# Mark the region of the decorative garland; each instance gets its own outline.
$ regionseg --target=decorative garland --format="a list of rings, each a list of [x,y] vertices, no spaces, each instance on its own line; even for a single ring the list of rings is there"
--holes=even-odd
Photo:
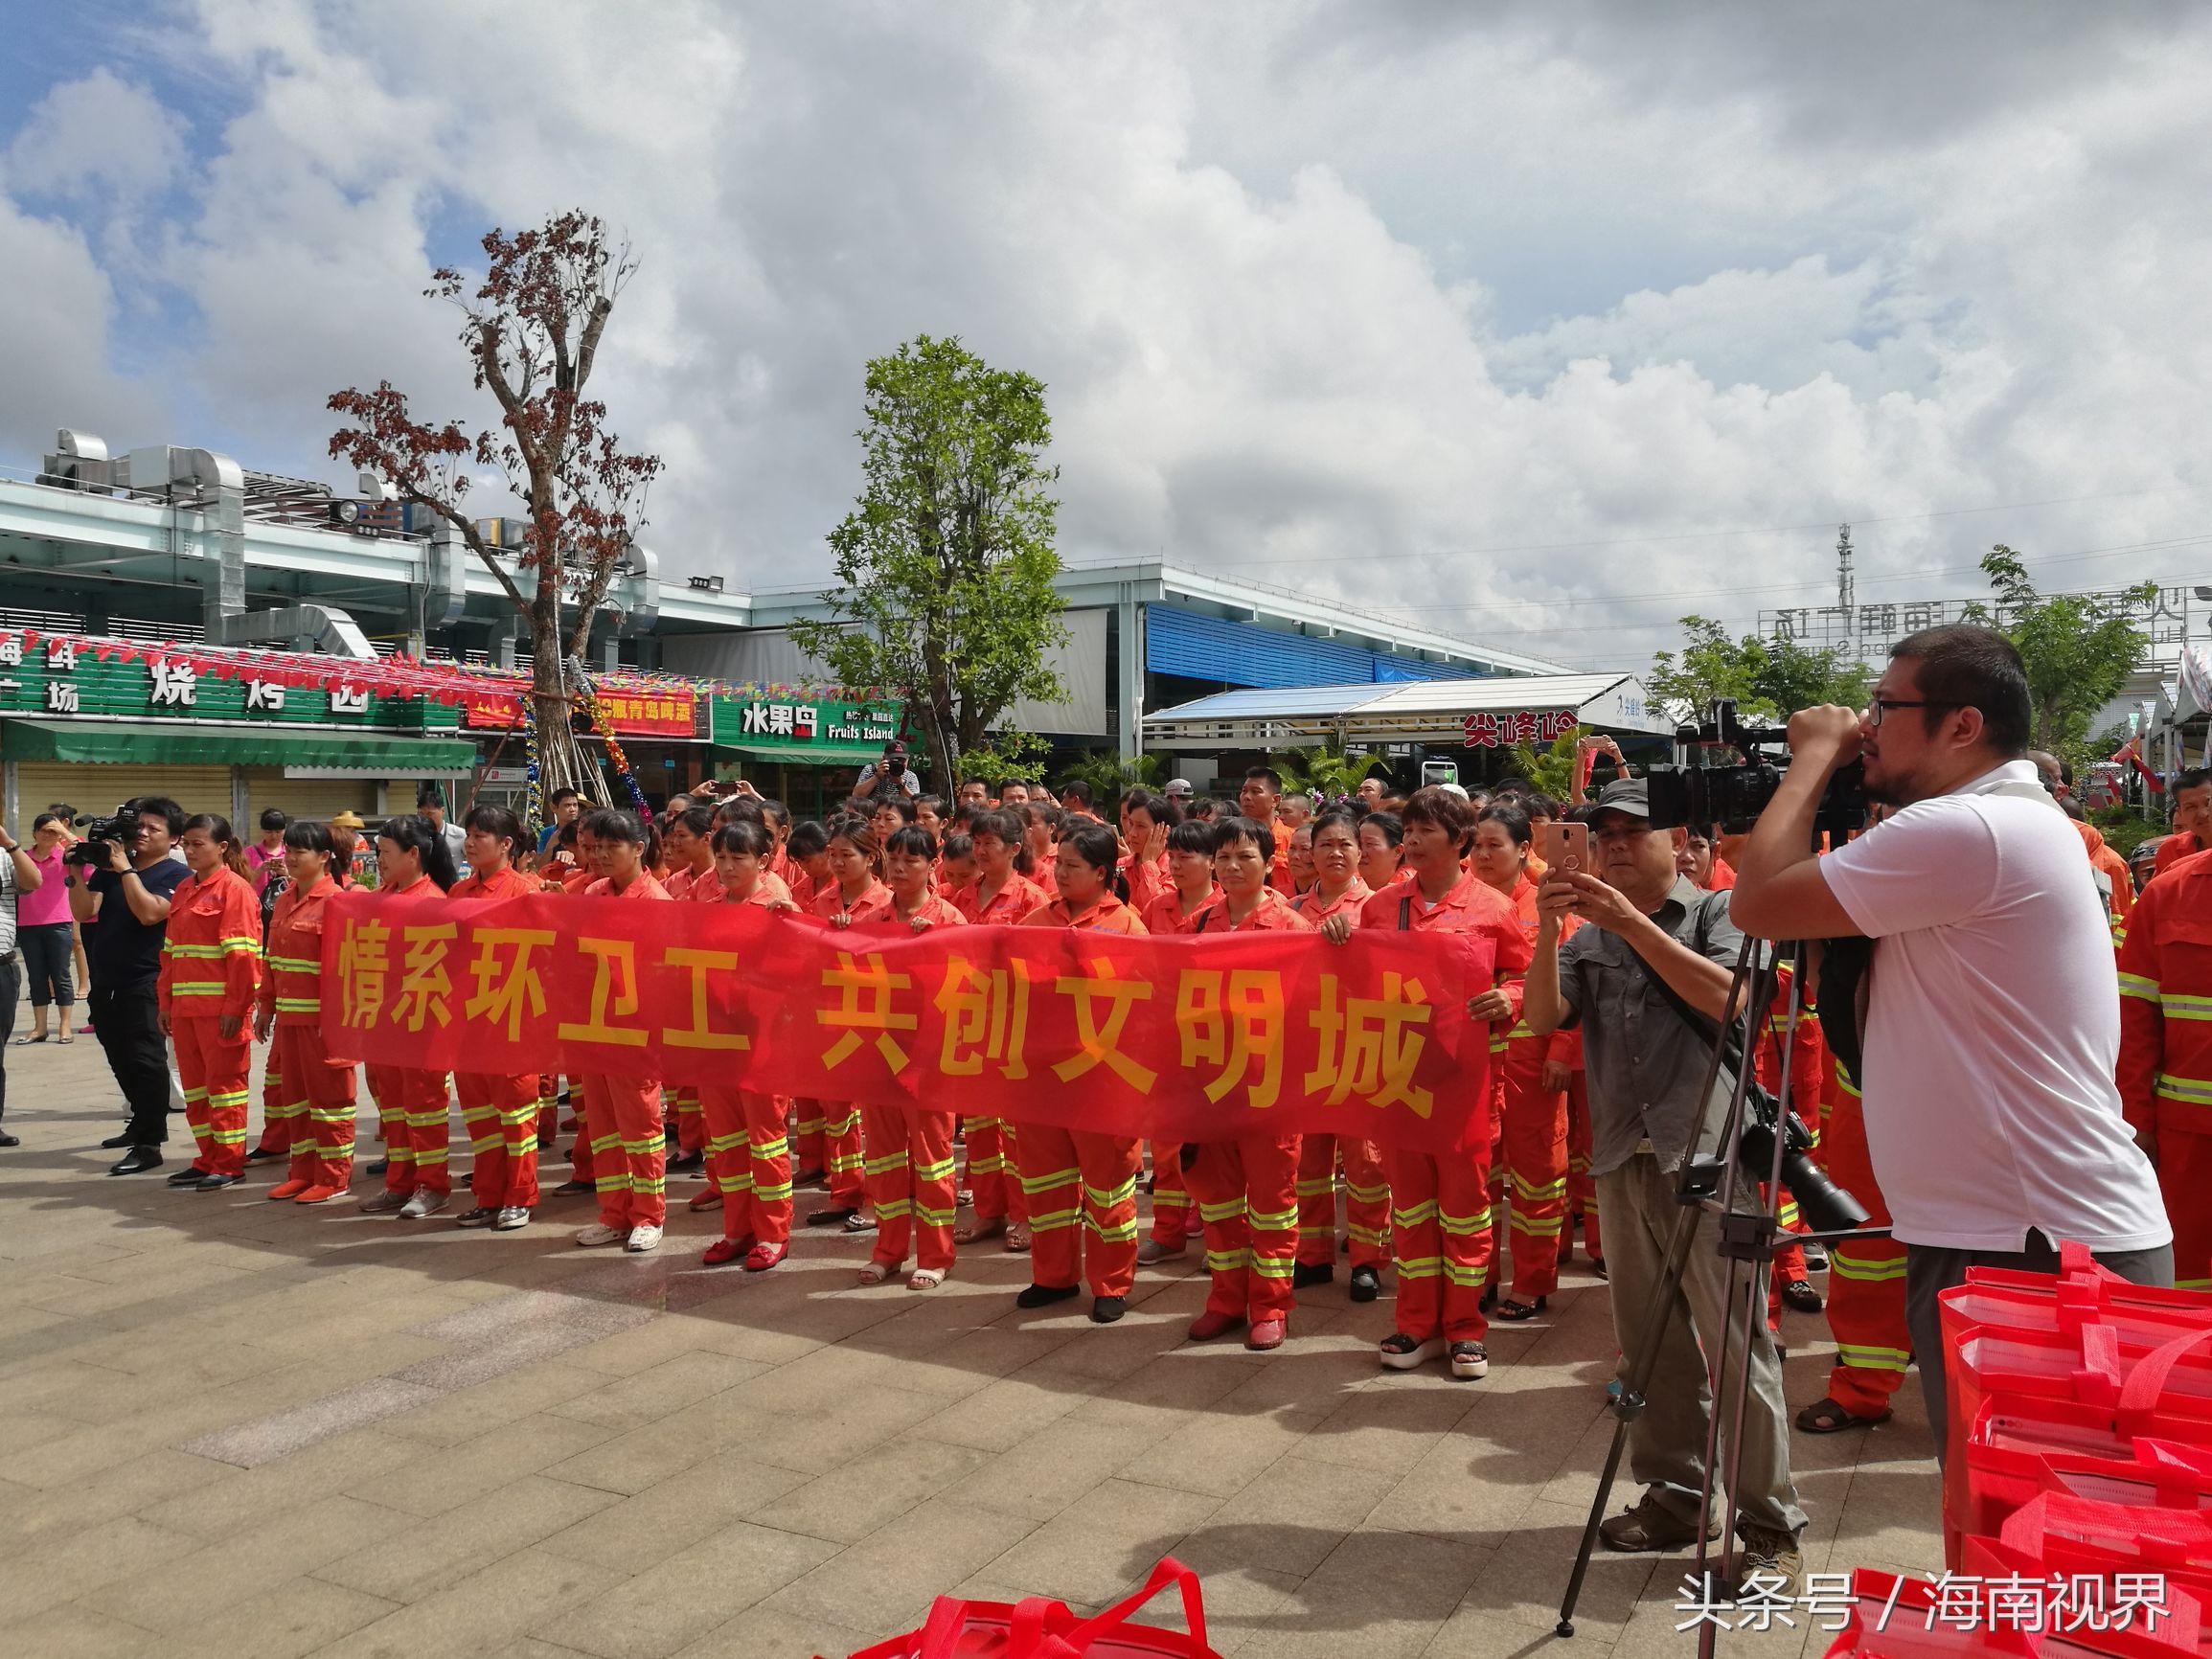
[[[587,675],[582,682],[581,695],[594,730],[604,742],[608,757],[642,823],[650,824],[653,817],[634,772],[590,679]]]
[[[525,768],[527,786],[524,821],[536,832],[541,832],[546,826],[541,777],[539,737],[533,699],[525,698],[522,704],[522,725],[525,740]]]

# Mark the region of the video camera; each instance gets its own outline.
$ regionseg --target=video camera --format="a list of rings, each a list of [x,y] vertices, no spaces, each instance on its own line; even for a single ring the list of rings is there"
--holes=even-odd
[[[141,815],[126,803],[110,817],[79,819],[76,825],[82,832],[81,838],[64,852],[64,862],[83,865],[96,870],[108,868],[109,860],[104,849],[106,844],[119,844],[127,855],[132,851],[142,831]]]
[[[1747,727],[1740,723],[1733,700],[1716,700],[1710,717],[1699,725],[1679,727],[1676,735],[1676,761],[1649,768],[1650,823],[1655,828],[1719,826],[1724,832],[1745,832],[1773,798],[1788,763],[1788,736],[1784,727]],[[1833,775],[1817,807],[1813,830],[1839,840],[1864,827],[1866,820],[1863,764],[1856,761]],[[1715,751],[1730,751],[1740,758],[1735,762],[1711,763]]]

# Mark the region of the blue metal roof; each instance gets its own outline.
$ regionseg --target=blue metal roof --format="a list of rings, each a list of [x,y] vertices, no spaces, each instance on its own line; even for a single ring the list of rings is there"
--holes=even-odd
[[[1471,669],[1386,653],[1332,640],[1270,630],[1247,624],[1153,604],[1146,614],[1146,665],[1149,670],[1188,677],[1259,688],[1300,688],[1319,685],[1476,677]]]

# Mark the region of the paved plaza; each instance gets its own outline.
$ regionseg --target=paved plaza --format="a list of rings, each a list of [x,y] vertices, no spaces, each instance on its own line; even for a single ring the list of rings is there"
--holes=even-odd
[[[1672,1603],[1683,1558],[1599,1557],[1571,1643],[1549,1630],[1611,1428],[1602,1394],[1614,1355],[1605,1286],[1579,1262],[1538,1322],[1494,1329],[1488,1380],[1380,1374],[1373,1354],[1392,1305],[1349,1306],[1342,1284],[1303,1293],[1288,1345],[1271,1356],[1181,1340],[1204,1298],[1199,1255],[1143,1272],[1123,1323],[1092,1327],[1083,1300],[1029,1314],[1013,1307],[1026,1261],[981,1247],[938,1292],[852,1287],[867,1241],[801,1236],[787,1265],[761,1277],[697,1264],[719,1218],[683,1211],[697,1184],[674,1180],[668,1244],[642,1259],[575,1248],[588,1201],[549,1198],[532,1229],[509,1236],[263,1200],[271,1171],[208,1194],[103,1174],[121,1109],[95,1042],[11,1049],[8,1126],[24,1140],[0,1165],[0,1627],[20,1655],[589,1655],[624,1659],[839,1655],[921,1622],[935,1593],[1106,1603],[1171,1552],[1200,1572],[1220,1651],[1329,1656],[1691,1653]],[[1936,1481],[1915,1385],[1890,1425],[1795,1443],[1813,1572],[1865,1564],[1926,1572],[1940,1566]],[[1790,1314],[1792,1408],[1821,1395],[1831,1352],[1823,1321]],[[1799,1628],[1723,1637],[1722,1651],[1821,1652],[1829,1637]]]

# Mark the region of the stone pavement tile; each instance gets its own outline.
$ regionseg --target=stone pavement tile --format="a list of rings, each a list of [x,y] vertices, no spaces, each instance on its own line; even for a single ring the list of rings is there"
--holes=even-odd
[[[1178,1546],[1176,1557],[1200,1572],[1203,1608],[1210,1645],[1223,1656],[1243,1651],[1266,1656],[1281,1613],[1293,1606],[1302,1579],[1298,1574],[1245,1565],[1226,1565],[1201,1569],[1190,1558],[1186,1548]],[[1171,1591],[1154,1600],[1138,1617],[1144,1622],[1174,1629],[1183,1629],[1179,1594]]]
[[[759,1511],[765,1524],[775,1525],[776,1500],[808,1481],[804,1474],[764,1463],[742,1448],[717,1454],[677,1472],[633,1497],[620,1498],[589,1518],[540,1541],[536,1548],[623,1572],[641,1573],[677,1551]]]
[[[247,1469],[276,1461],[307,1445],[376,1421],[432,1399],[435,1393],[419,1385],[379,1378],[339,1390],[321,1398],[280,1413],[213,1432],[183,1443],[180,1450]]]
[[[945,1405],[944,1398],[876,1385],[865,1389],[831,1386],[804,1394],[787,1387],[779,1370],[683,1409],[663,1422],[692,1434],[709,1454],[742,1445],[765,1462],[811,1475],[825,1473],[937,1414]]]
[[[0,1560],[0,1628],[69,1602],[127,1574],[148,1572],[196,1548],[199,1541],[189,1534],[152,1524],[136,1516],[122,1516],[72,1535],[48,1535]]]
[[[120,1516],[136,1513],[180,1493],[203,1493],[241,1471],[163,1447],[76,1484],[46,1491],[11,1483],[0,1494],[0,1559],[19,1545],[45,1535],[85,1530]]]
[[[773,1364],[782,1362],[774,1352],[763,1352],[747,1335],[743,1326],[691,1312],[662,1315],[630,1329],[604,1336],[563,1354],[566,1362],[618,1376],[651,1368],[680,1354],[705,1351]],[[817,1348],[821,1340],[810,1338]]]
[[[263,1519],[373,1479],[381,1473],[422,1458],[422,1445],[386,1436],[372,1428],[354,1430],[250,1471],[171,1451],[207,1470],[207,1479],[149,1504],[139,1512],[148,1521],[217,1540],[260,1523]]]
[[[950,1403],[908,1431],[911,1435],[991,1451],[1005,1451],[1034,1435],[1043,1434],[1084,1403],[1084,1397],[1068,1387],[1042,1387],[1025,1370]]]
[[[546,1408],[549,1415],[595,1423],[619,1433],[662,1420],[677,1410],[752,1379],[771,1369],[764,1364],[709,1352],[680,1353],[657,1365],[604,1384],[596,1390],[572,1397]]]
[[[320,1650],[331,1659],[411,1659],[415,1655],[477,1652],[517,1638],[540,1625],[555,1625],[563,1610],[604,1597],[623,1581],[620,1574],[524,1549],[438,1593],[369,1624]]]
[[[253,1599],[338,1559],[369,1550],[413,1522],[403,1513],[336,1494],[313,1502],[157,1566],[133,1572],[80,1599],[94,1609],[159,1632],[213,1620],[234,1604]]]
[[[44,1285],[26,1292],[19,1300],[34,1307],[76,1315],[127,1316],[134,1308],[143,1316],[165,1317],[185,1294],[202,1298],[250,1283],[257,1275],[234,1267],[201,1271],[188,1262],[158,1261],[146,1262],[126,1261],[112,1264],[133,1270],[124,1280],[112,1283],[73,1275],[57,1277]]]
[[[113,1369],[82,1363],[73,1352],[65,1356],[46,1356],[31,1361],[10,1364],[0,1372],[0,1410],[62,1408],[78,1398],[110,1389],[129,1390],[129,1380]]]
[[[1299,1587],[1296,1612],[1287,1615],[1265,1650],[1269,1655],[1339,1655],[1349,1652],[1379,1656],[1418,1654],[1431,1642],[1494,1554],[1474,1544],[1415,1534],[1361,1532],[1353,1534]]]
[[[1455,1383],[1438,1372],[1431,1374],[1387,1374],[1344,1397],[1302,1443],[1300,1455],[1347,1466],[1404,1472],[1434,1452],[1440,1438],[1468,1415],[1470,1384]]]
[[[1939,1522],[1940,1486],[1932,1461],[1887,1465],[1861,1464],[1853,1474],[1836,1528],[1828,1542],[1832,1563],[1840,1568],[1869,1557],[1903,1563],[1920,1574],[1935,1571],[1943,1564]]]
[[[525,1476],[552,1468],[609,1440],[610,1432],[602,1426],[536,1413],[472,1440],[432,1450],[418,1445],[402,1465],[344,1485],[349,1494],[422,1516],[437,1515]]]
[[[1082,1340],[1070,1340],[1051,1357],[1053,1371],[1101,1383],[1118,1381],[1148,1367],[1187,1345],[1184,1333],[1190,1316],[1181,1312],[1164,1319],[1134,1310],[1116,1324],[1101,1328],[1089,1324],[1086,1305],[1080,1296],[1074,1303],[1060,1305],[1060,1312],[1017,1314],[1017,1329],[1080,1335]],[[1242,1352],[1242,1348],[1231,1342],[1230,1351]]]
[[[608,1384],[606,1375],[552,1359],[526,1364],[490,1379],[442,1393],[427,1403],[388,1419],[378,1425],[382,1433],[445,1445],[469,1440]]]
[[[839,1625],[819,1618],[800,1618],[763,1604],[749,1609],[677,1651],[675,1659],[799,1659],[811,1654],[843,1655],[858,1651],[887,1632],[871,1633]]]
[[[1120,1427],[1064,1420],[1048,1433],[1024,1442],[996,1456],[949,1489],[946,1495],[956,1500],[1041,1522],[1052,1518],[1131,1462],[1148,1444]],[[1172,1501],[1174,1494],[1149,1487]]]
[[[1122,1478],[1225,1498],[1233,1497],[1274,1462],[1298,1450],[1303,1441],[1330,1411],[1326,1401],[1310,1406],[1237,1415],[1226,1411],[1187,1413],[1182,1423],[1134,1458],[1120,1471]]]
[[[526,1637],[498,1648],[495,1653],[485,1656],[485,1659],[581,1659],[580,1650],[551,1643],[536,1637]]]
[[[1396,1483],[1389,1473],[1318,1462],[1292,1453],[1261,1469],[1243,1489],[1220,1506],[1177,1547],[1177,1556],[1203,1575],[1218,1569],[1249,1568],[1302,1578],[1312,1571],[1371,1515]],[[1123,1472],[1122,1480],[1141,1479],[1133,1468]]]
[[[755,1521],[845,1544],[856,1543],[881,1528],[900,1525],[900,1517],[989,1462],[993,1453],[935,1441],[900,1436],[856,1456],[837,1467],[767,1501],[751,1514]]]
[[[659,1564],[561,1614],[531,1624],[532,1633],[604,1659],[658,1659],[705,1635],[835,1553],[836,1545],[821,1540],[740,1522],[665,1558]]]
[[[1545,1632],[1554,1627],[1586,1518],[1586,1510],[1539,1502],[1530,1506],[1516,1525],[1495,1537],[1497,1547],[1453,1615],[1453,1624],[1504,1622]],[[1674,1580],[1679,1572],[1672,1557],[1616,1555],[1599,1546],[1594,1552],[1575,1612],[1579,1639],[1609,1643],[1626,1625],[1641,1599]]]
[[[170,1330],[158,1326],[116,1334],[78,1345],[71,1352],[75,1359],[114,1372],[122,1385],[71,1398],[62,1408],[87,1421],[108,1421],[144,1405],[150,1378],[158,1378],[163,1387],[220,1385],[282,1369],[297,1359],[253,1342],[247,1330],[216,1334],[198,1330]]]
[[[582,1522],[616,1501],[610,1494],[537,1476],[528,1476],[478,1494],[430,1518],[400,1516],[405,1526],[372,1545],[316,1565],[317,1578],[401,1604],[417,1602],[494,1562]],[[443,1481],[444,1475],[432,1466],[421,1472],[425,1484]]]
[[[1181,1540],[1220,1507],[1207,1495],[1111,1479],[1094,1487],[984,1568],[986,1578],[1068,1602],[1097,1604],[1112,1602],[1142,1581],[1162,1556],[1175,1553]]]
[[[857,1544],[839,1553],[765,1599],[762,1608],[808,1622],[843,1625],[883,1636],[921,1626],[936,1596],[953,1593],[954,1587],[1027,1536],[1036,1522],[944,1497],[924,1504]]]
[[[0,1411],[0,1458],[4,1458],[77,1432],[84,1425],[77,1420],[33,1408]]]
[[[161,1648],[155,1638],[141,1628],[80,1606],[59,1606],[32,1618],[9,1621],[8,1636],[9,1650],[41,1659],[139,1659]]]

